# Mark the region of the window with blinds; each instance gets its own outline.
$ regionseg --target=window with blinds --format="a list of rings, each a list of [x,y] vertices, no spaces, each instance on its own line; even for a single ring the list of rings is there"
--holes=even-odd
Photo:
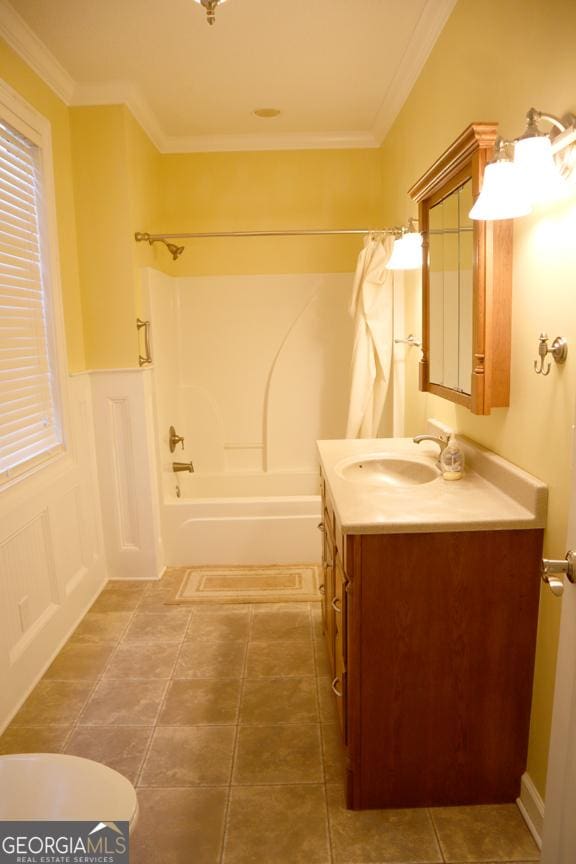
[[[62,438],[49,324],[49,302],[43,261],[45,245],[43,235],[41,156],[39,147],[0,116],[0,483],[7,481],[61,450]]]

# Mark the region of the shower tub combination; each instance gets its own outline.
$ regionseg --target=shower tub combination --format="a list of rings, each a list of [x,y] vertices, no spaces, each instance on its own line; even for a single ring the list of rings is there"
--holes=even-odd
[[[318,526],[321,516],[321,500],[319,494],[319,476],[315,474],[291,474],[279,474],[224,476],[180,475],[178,479],[181,497],[166,495],[163,508],[163,535],[166,559],[171,566],[231,564],[279,564],[318,563],[322,554]]]
[[[149,299],[158,454],[162,488],[162,538],[168,566],[215,564],[307,564],[321,561],[321,536],[317,529],[321,516],[317,439],[342,437],[346,425],[353,331],[348,310],[351,276],[345,273],[278,274],[232,276],[170,276],[148,269],[144,283]],[[194,464],[194,473],[173,472],[174,462]],[[170,445],[169,428],[175,428],[178,440]]]

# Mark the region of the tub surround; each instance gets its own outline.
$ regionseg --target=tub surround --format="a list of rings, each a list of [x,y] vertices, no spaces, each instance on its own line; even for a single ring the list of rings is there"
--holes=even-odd
[[[346,480],[339,474],[340,466],[347,460],[379,454],[417,460],[434,466],[438,458],[438,447],[432,442],[415,443],[409,438],[364,439],[318,441],[318,447],[322,468],[339,523],[344,531],[351,534],[499,530],[542,528],[546,525],[547,487],[533,476],[466,438],[457,436],[466,458],[466,469],[462,480],[447,482],[440,476],[429,483],[393,488]]]

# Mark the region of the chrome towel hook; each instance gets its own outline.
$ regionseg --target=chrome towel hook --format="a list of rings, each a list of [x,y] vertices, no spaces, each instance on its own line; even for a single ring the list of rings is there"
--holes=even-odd
[[[539,359],[534,362],[534,369],[536,374],[546,376],[550,373],[551,365],[550,361],[545,366],[544,361],[547,355],[551,354],[555,362],[559,364],[564,363],[567,357],[568,347],[567,340],[563,337],[556,337],[552,343],[551,347],[548,346],[549,338],[546,333],[541,333],[539,339],[539,348],[538,346]]]

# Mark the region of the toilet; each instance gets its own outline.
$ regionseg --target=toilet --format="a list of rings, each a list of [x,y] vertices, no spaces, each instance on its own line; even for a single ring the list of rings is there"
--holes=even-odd
[[[131,783],[119,773],[100,763],[75,756],[49,753],[45,754],[21,754],[0,756],[0,820],[62,820],[112,822],[127,821],[131,833],[137,820],[138,804],[135,790]]]

